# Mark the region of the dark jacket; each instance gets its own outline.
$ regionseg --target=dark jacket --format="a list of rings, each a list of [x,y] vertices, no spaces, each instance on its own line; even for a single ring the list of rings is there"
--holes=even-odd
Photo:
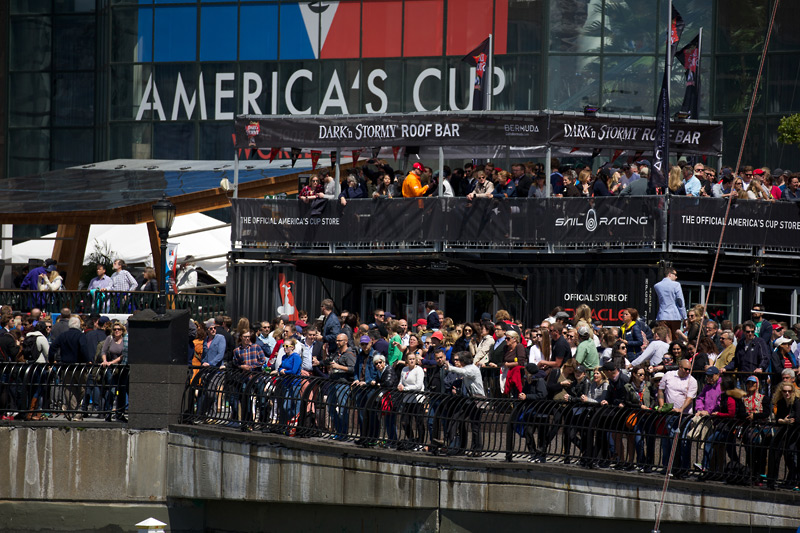
[[[383,372],[376,375],[376,385],[385,388],[395,388],[397,383],[396,376],[395,372],[387,366],[386,368],[385,366]]]
[[[81,363],[89,363],[93,361],[94,357],[94,351],[90,348],[87,337],[78,329],[70,328],[51,343],[51,349],[56,348],[58,355],[57,362],[68,364]]]
[[[425,366],[425,386],[427,391],[438,393],[443,393],[447,392],[445,380],[448,373],[447,367],[435,365],[433,366]]]
[[[525,378],[523,378],[523,384],[522,391],[520,391],[526,395],[526,401],[543,400],[548,399],[548,390],[544,379],[538,377],[534,377],[529,381]]]
[[[340,322],[338,317],[333,311],[324,319],[321,335],[322,333],[323,340],[328,346],[328,354],[334,354],[337,352],[336,339],[337,335],[341,332]]]
[[[0,362],[16,362],[20,349],[17,345],[13,336],[4,330],[0,335]]]
[[[754,337],[752,341],[748,342],[743,340],[738,343],[732,360],[725,368],[726,371],[752,372],[757,368],[761,368],[763,372],[768,369],[770,358],[770,351],[766,341],[758,337]]]
[[[507,344],[505,338],[496,348],[492,348],[489,353],[489,362],[495,363],[498,367],[502,367],[503,365]]]
[[[587,377],[581,381],[575,381],[564,391],[569,395],[568,401],[575,402],[581,402],[581,396],[587,394],[589,387],[590,381]]]
[[[617,406],[620,404],[625,404],[627,399],[627,394],[625,386],[629,383],[630,378],[625,374],[620,371],[616,381],[609,379],[608,394],[608,398],[607,400],[610,405]]]

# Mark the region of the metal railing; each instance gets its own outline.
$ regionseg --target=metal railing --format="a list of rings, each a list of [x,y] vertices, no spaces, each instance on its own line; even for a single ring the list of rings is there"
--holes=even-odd
[[[664,473],[675,434],[679,440],[671,475],[681,478],[697,475],[700,480],[715,480],[744,485],[771,485],[786,477],[792,487],[798,484],[796,462],[800,426],[711,416],[694,421],[691,415],[680,420],[677,414],[645,409],[620,408],[580,402],[524,401],[501,398],[487,398],[379,388],[314,377],[278,376],[257,372],[204,367],[192,369],[184,397],[181,416],[184,423],[222,425],[245,431],[260,431],[300,437],[315,437],[354,442],[361,446],[423,451],[434,454],[457,455],[537,462],[575,463],[587,468],[614,468],[627,471]],[[783,457],[786,465],[778,469]]]
[[[46,363],[0,363],[0,414],[4,420],[40,420],[61,417],[67,420],[81,420],[85,417],[95,416],[109,421],[113,419],[126,422],[129,381],[129,365],[50,364]]]
[[[48,292],[23,290],[6,290],[0,290],[0,305],[9,305],[15,310],[27,312],[34,308],[38,308],[47,313],[60,313],[61,309],[68,308],[76,313],[129,314],[142,309],[155,309],[158,305],[158,293],[138,291],[130,292],[95,291],[75,291],[65,290]],[[193,318],[203,320],[225,313],[225,294],[190,293],[168,294],[168,308],[179,309],[189,309]]]

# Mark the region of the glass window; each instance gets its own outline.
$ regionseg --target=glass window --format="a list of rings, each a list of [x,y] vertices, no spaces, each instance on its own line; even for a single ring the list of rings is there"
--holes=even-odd
[[[54,6],[56,12],[69,13],[89,13],[95,11],[95,0],[55,0]]]
[[[765,160],[767,139],[771,136],[767,133],[765,119],[753,118],[750,124],[742,158],[742,165],[750,164],[756,166],[760,165],[767,161]],[[725,164],[734,164],[726,162],[736,160],[741,143],[746,117],[732,119],[726,118],[723,125],[723,146],[732,147],[733,155],[730,159],[724,158]],[[777,138],[774,133],[772,138]],[[777,160],[773,159],[768,162]]]
[[[357,78],[359,79],[359,87],[363,86],[361,79],[361,66],[358,60],[351,61],[321,62],[321,96],[319,114],[352,114],[358,112],[360,105],[360,90],[352,88]],[[344,104],[342,107],[342,99]]]
[[[361,81],[362,107],[360,113],[396,113],[402,111],[403,93],[403,83],[401,82],[403,70],[403,61],[390,59],[371,59],[362,61]]]
[[[51,0],[10,0],[9,8],[10,14],[14,15],[19,14],[46,14],[51,12],[51,7],[52,3]]]
[[[720,53],[733,52],[737,53],[752,52],[761,52],[764,43],[770,12],[773,2],[753,2],[749,0],[727,0],[723,2],[717,2],[716,37],[716,51]]]
[[[594,0],[574,0],[570,2],[549,2],[550,12],[549,16],[550,30],[550,50],[565,52],[583,52],[600,50],[600,34],[602,11],[599,7],[599,3]]]
[[[9,126],[46,127],[50,125],[51,95],[51,76],[47,73],[12,73],[9,77]]]
[[[533,110],[541,108],[540,83],[543,77],[541,70],[539,55],[509,55],[507,56],[495,56],[495,64],[502,72],[502,77],[495,75],[494,80],[496,93],[499,89],[501,93],[493,95],[492,104],[493,110]]]
[[[110,159],[148,159],[152,158],[152,124],[149,122],[131,122],[127,123],[113,123],[110,128]]]
[[[207,116],[209,120],[233,120],[237,109],[237,97],[241,97],[241,80],[236,78],[235,66],[230,63],[209,63],[202,65],[203,80],[206,103]],[[200,118],[199,99],[198,106],[194,111],[193,118]]]
[[[149,80],[152,74],[152,65],[118,65],[111,67],[110,84],[110,116],[111,120],[120,119],[132,119],[136,117],[141,103],[143,101]],[[156,84],[162,107],[170,103],[164,99],[167,95],[162,95],[160,86]],[[154,102],[154,93],[151,85],[147,98],[148,102]],[[150,119],[154,114],[147,110],[141,118]]]
[[[228,160],[232,158],[233,150],[231,124],[227,122],[200,122],[200,137],[199,158],[206,160]]]
[[[9,44],[9,70],[42,70],[49,69],[51,64],[52,28],[50,17],[13,17],[9,25],[10,36],[8,40]]]
[[[472,302],[472,319],[476,322],[480,322],[483,313],[488,313],[494,317],[494,292],[491,290],[471,290]],[[480,336],[480,330],[478,333]]]
[[[717,56],[715,63],[716,70],[715,77],[715,114],[727,114],[732,113],[743,114],[747,112],[751,102],[753,89],[760,59],[759,55],[739,55],[735,56]],[[764,98],[757,98],[755,112],[763,112],[763,106]],[[758,94],[763,94],[760,89]]]
[[[86,164],[95,161],[94,154],[94,129],[71,129],[52,129],[52,168],[57,169]]]
[[[463,0],[458,3],[457,9],[454,2],[450,2],[447,17],[446,55],[457,55],[462,56],[473,50],[492,33],[492,26],[494,6],[493,0]],[[495,44],[495,50],[499,48]]]
[[[35,129],[8,129],[9,177],[22,176],[44,172],[49,170],[50,160],[50,128],[37,128]]]
[[[444,102],[446,74],[443,69],[444,64],[440,58],[426,59],[416,59],[412,58],[404,61],[405,74],[403,84],[405,92],[403,100],[403,112],[431,111],[445,109],[446,101]]]
[[[403,53],[404,57],[423,56],[442,56],[444,13],[443,0],[406,0],[404,10],[404,19],[405,37],[403,47]],[[476,44],[480,44],[481,39]]]
[[[327,10],[322,12],[320,16],[320,58],[326,59],[333,58],[358,58],[361,50],[360,32],[353,30],[361,26],[361,5],[360,0],[341,0],[338,4],[330,3]],[[335,8],[335,12],[331,14],[329,19],[328,12]]]
[[[796,112],[800,111],[800,95],[798,95],[798,82],[800,82],[800,54],[773,54],[768,56],[767,63],[767,113],[781,113]]]
[[[599,56],[550,56],[548,67],[548,88],[547,109],[570,111],[582,111],[586,105],[600,105],[599,84]]]
[[[133,62],[152,62],[153,26],[153,10],[149,8],[135,8],[131,9],[121,8],[115,8],[112,12],[112,29],[111,34],[112,44],[111,49],[112,61]]]
[[[512,319],[521,319],[524,309],[524,305],[519,294],[512,290],[498,290],[498,302],[499,308],[504,309],[511,315]]]
[[[319,37],[320,29],[318,16],[315,17],[308,4],[285,3],[280,6],[280,59],[316,59],[319,55]],[[327,10],[331,10],[329,5]]]
[[[58,70],[87,70],[94,69],[95,65],[96,31],[95,16],[59,16],[54,18],[54,39],[57,44],[54,48],[54,68]]]
[[[237,6],[232,6],[201,7],[200,52],[200,61],[208,61],[236,60],[237,48]]]
[[[155,62],[180,61],[194,61],[196,57],[197,24],[195,7],[163,7],[155,9],[154,37],[155,35],[154,58]]]
[[[269,60],[278,58],[278,5],[261,5],[251,6],[241,5],[240,10],[239,55],[240,60]]]
[[[389,295],[389,303],[386,308],[399,319],[406,319],[409,326],[409,331],[413,330],[412,325],[418,318],[414,315],[413,296],[413,290],[403,290],[393,289]]]
[[[526,52],[537,52],[541,50],[543,10],[543,0],[508,0],[507,35],[507,53]],[[501,35],[498,27],[497,35]]]
[[[605,13],[604,52],[655,53],[655,37],[658,12],[656,8],[658,3],[649,0],[622,0],[624,1],[605,2],[604,7]]]
[[[402,0],[386,0],[381,2],[364,2],[362,8],[363,12],[362,25],[362,57],[367,58],[401,57],[402,27],[396,22],[402,19],[403,5]]]
[[[366,309],[365,313],[362,313],[362,320],[369,322],[373,320],[372,311],[379,308],[386,308],[388,289],[372,288],[368,288],[366,291]]]
[[[791,51],[796,52],[800,47],[800,33],[796,28],[796,21],[800,19],[800,3],[794,2],[781,2],[778,13],[777,12],[769,47],[769,51]]]
[[[445,316],[452,318],[456,324],[466,321],[467,313],[467,289],[460,290],[446,290],[444,298],[444,308]]]
[[[655,110],[655,101],[653,72],[655,63],[655,56],[610,56],[603,59],[603,95],[602,108],[604,112],[623,114],[640,114],[653,115]],[[672,93],[679,92],[673,89]]]
[[[437,310],[441,308],[440,293],[439,289],[419,289],[417,292],[417,314],[418,318],[427,319],[426,302],[429,301],[435,302]]]
[[[281,83],[278,105],[281,114],[296,114],[300,112],[316,115],[321,97],[319,90],[320,79],[319,62],[315,61],[306,62],[285,62],[280,64],[280,74],[279,78]],[[287,88],[290,81],[292,82],[289,91]]]
[[[53,117],[54,125],[62,126],[92,125],[94,121],[94,105],[95,91],[94,73],[56,73],[54,77],[53,110]]]
[[[190,160],[196,158],[196,141],[195,124],[191,122],[176,123],[172,122],[155,122],[153,125],[154,136],[153,149],[153,158],[158,159],[180,159]]]

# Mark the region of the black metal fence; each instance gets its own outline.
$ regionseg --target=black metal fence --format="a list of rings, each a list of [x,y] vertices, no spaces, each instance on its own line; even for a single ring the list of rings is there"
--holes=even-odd
[[[680,478],[691,476],[741,485],[771,485],[783,479],[793,487],[797,484],[796,457],[800,426],[711,416],[698,419],[643,409],[619,408],[579,402],[529,401],[441,394],[352,385],[342,381],[202,367],[193,369],[184,398],[183,421],[187,423],[223,425],[247,431],[262,431],[300,437],[317,437],[354,442],[360,446],[425,451],[429,453],[544,462],[577,463],[586,468],[613,467],[620,470],[664,473],[676,434],[678,438],[672,474]]]
[[[60,417],[70,420],[79,420],[92,416],[109,420],[126,421],[128,399],[129,365],[111,365],[107,366],[78,364],[16,363],[0,363],[0,415],[5,420],[39,420]]]
[[[0,290],[0,305],[8,305],[17,310],[27,312],[34,308],[38,308],[48,313],[59,313],[63,307],[78,313],[129,314],[142,309],[155,309],[158,305],[158,292],[71,291],[67,290],[48,292],[17,290]],[[203,320],[225,313],[225,294],[191,293],[168,294],[168,308],[181,309],[189,309],[193,318]]]

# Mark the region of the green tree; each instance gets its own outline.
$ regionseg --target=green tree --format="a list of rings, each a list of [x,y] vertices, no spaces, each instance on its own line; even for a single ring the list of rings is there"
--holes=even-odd
[[[800,114],[796,114],[781,118],[778,130],[778,141],[784,144],[792,144],[800,146]]]

